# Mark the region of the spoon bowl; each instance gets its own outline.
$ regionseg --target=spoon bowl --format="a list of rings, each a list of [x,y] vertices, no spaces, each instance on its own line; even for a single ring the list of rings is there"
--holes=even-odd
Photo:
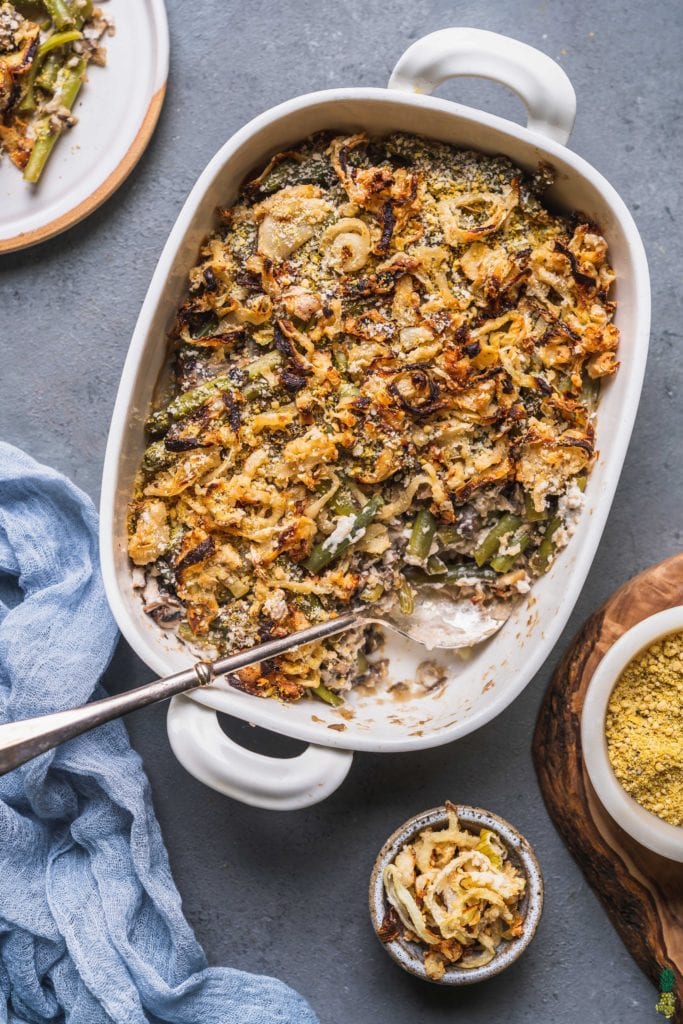
[[[442,590],[430,587],[419,590],[414,609],[408,616],[395,609],[380,617],[369,617],[361,612],[362,620],[376,622],[429,649],[455,649],[474,646],[493,636],[502,626],[513,612],[513,602],[494,602],[485,607],[468,600],[453,600]]]

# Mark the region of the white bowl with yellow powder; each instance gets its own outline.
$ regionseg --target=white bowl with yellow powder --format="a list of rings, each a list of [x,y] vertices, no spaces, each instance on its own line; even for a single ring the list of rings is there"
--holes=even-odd
[[[571,612],[590,567],[615,492],[637,408],[644,373],[649,334],[650,297],[646,257],[638,231],[625,204],[598,172],[565,147],[574,120],[575,94],[563,70],[546,55],[521,42],[478,29],[450,27],[413,42],[396,66],[388,88],[337,88],[290,99],[256,118],[227,141],[201,175],[177,220],[154,273],[123,370],[103,468],[100,545],[103,576],[110,605],[124,636],[143,660],[160,676],[188,667],[189,651],[172,630],[162,630],[144,609],[127,553],[127,504],[145,446],[144,421],[159,372],[167,357],[166,335],[175,318],[203,238],[216,230],[216,208],[232,204],[245,177],[275,153],[320,130],[378,135],[413,131],[453,146],[505,157],[533,174],[547,162],[556,170],[556,182],[547,195],[553,208],[579,211],[604,230],[615,274],[615,324],[620,332],[620,368],[600,397],[595,440],[598,455],[585,492],[585,504],[570,542],[494,637],[474,648],[469,659],[433,654],[446,680],[444,687],[411,686],[409,700],[397,700],[385,687],[364,693],[357,686],[343,709],[319,702],[266,700],[220,681],[171,704],[168,732],[174,752],[193,775],[216,790],[256,806],[287,810],[310,805],[330,794],[347,776],[354,750],[388,753],[413,751],[456,741],[504,711],[548,658]],[[449,77],[479,75],[509,85],[528,106],[528,127],[427,94]],[[285,762],[242,749],[222,731],[216,714],[230,715],[311,744],[306,752]],[[389,662],[387,683],[417,680],[424,649],[392,636],[381,654]]]
[[[582,749],[587,773],[599,799],[616,822],[641,845],[671,860],[683,862],[683,605],[648,617],[626,632],[609,650],[594,673],[585,697],[581,726]]]

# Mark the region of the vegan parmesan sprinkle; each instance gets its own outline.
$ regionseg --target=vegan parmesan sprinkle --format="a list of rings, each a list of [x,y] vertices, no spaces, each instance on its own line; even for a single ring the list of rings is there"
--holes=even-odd
[[[683,826],[683,632],[678,631],[653,644],[631,661],[621,675],[610,697],[606,718],[606,736],[610,763],[621,785],[641,806],[672,825]]]

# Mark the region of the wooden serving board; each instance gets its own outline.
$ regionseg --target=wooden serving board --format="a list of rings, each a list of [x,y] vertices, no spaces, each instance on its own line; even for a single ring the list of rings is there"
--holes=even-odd
[[[630,953],[656,986],[663,966],[674,971],[677,1010],[675,1024],[683,1024],[683,863],[676,863],[649,851],[626,834],[604,810],[591,786],[583,763],[580,733],[580,720],[585,693],[596,666],[613,643],[628,629],[649,615],[683,603],[683,552],[646,570],[622,586],[583,626],[556,671],[542,703],[533,740],[533,756],[542,793],[551,818],[601,902]]]

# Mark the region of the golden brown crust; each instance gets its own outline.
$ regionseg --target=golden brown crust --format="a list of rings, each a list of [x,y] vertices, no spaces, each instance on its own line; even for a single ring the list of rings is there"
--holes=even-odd
[[[146,542],[136,536],[152,502],[165,501],[171,538],[163,558],[149,558],[182,601],[193,636],[226,649],[333,614],[352,599],[389,600],[418,573],[453,565],[459,594],[477,601],[513,597],[547,565],[566,525],[561,498],[590,469],[594,456],[592,381],[615,371],[618,335],[607,295],[612,279],[604,240],[593,225],[551,214],[538,199],[548,173],[533,181],[508,162],[406,135],[374,141],[361,135],[316,138],[274,158],[245,188],[233,209],[220,211],[224,226],[203,245],[171,338],[175,364],[169,402],[150,417],[150,448],[137,483],[131,517],[132,555],[137,562]],[[323,647],[269,667],[257,687],[285,694],[283,674],[303,685],[346,685]],[[475,550],[503,512],[525,520],[522,535],[501,538],[492,568],[472,560]],[[428,512],[436,526],[432,550],[411,560],[406,555],[407,535],[418,510]],[[187,546],[213,542],[185,579]],[[354,520],[376,495],[383,502],[359,528]],[[232,565],[222,557],[226,542],[236,554]]]

